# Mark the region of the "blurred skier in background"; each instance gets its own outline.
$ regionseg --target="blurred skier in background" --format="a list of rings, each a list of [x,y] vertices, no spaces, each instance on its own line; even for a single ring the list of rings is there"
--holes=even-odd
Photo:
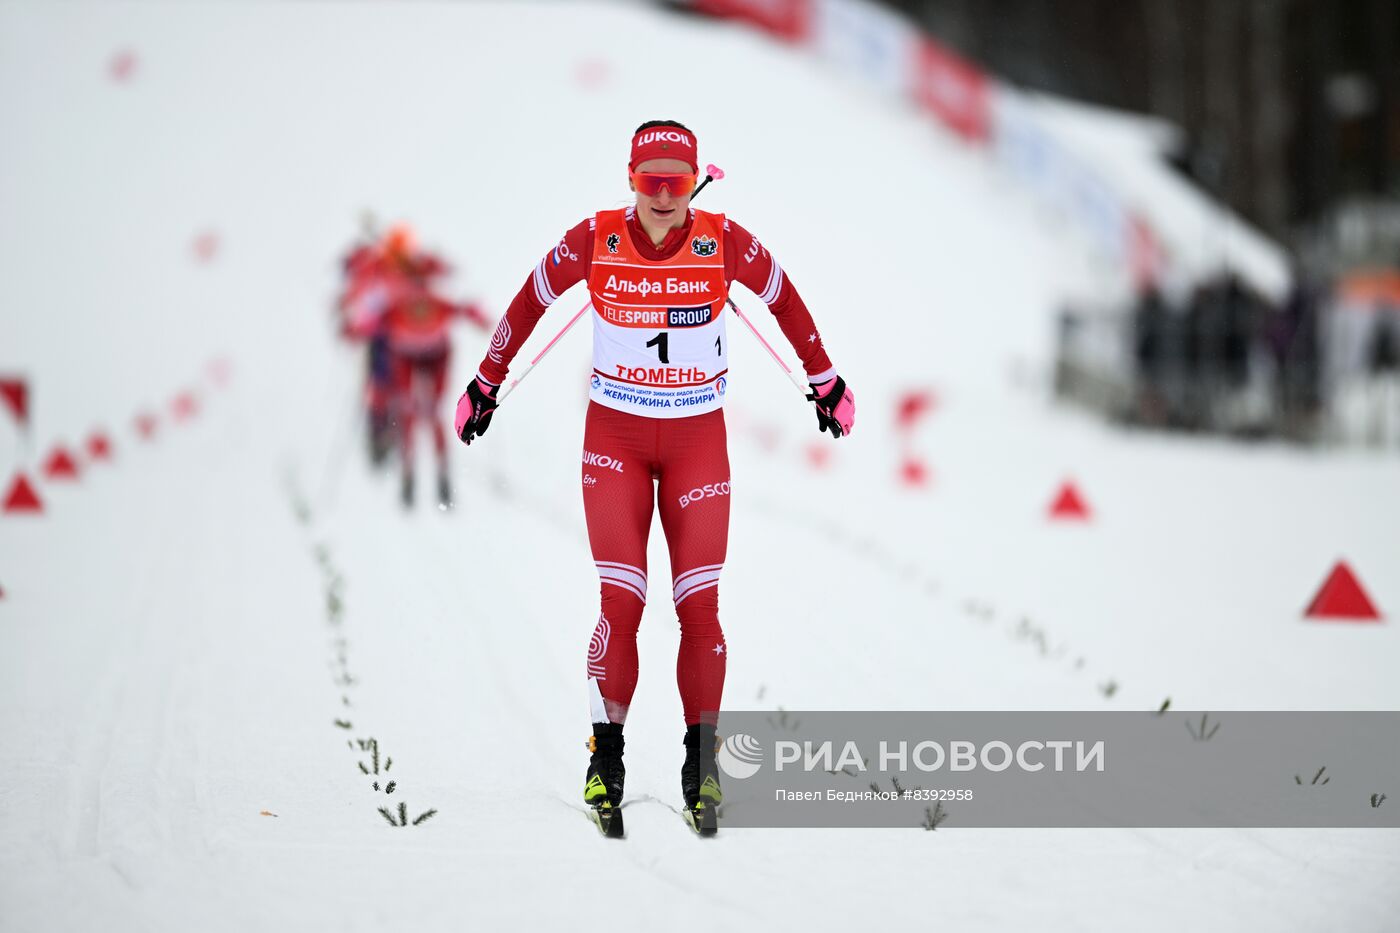
[[[736,280],[766,303],[807,372],[820,429],[838,438],[852,432],[855,399],[831,362],[803,300],[776,261],[753,235],[723,215],[689,207],[699,174],[695,134],[675,121],[651,121],[636,129],[627,168],[635,206],[600,212],[571,228],[528,278],[499,323],[477,373],[458,403],[455,428],[466,444],[487,430],[512,360],[547,308],[572,285],[585,281],[593,302],[594,362],[582,457],[582,492],[591,548],[601,582],[601,609],[588,650],[586,669],[593,731],[583,796],[601,830],[620,836],[624,782],[623,729],[638,676],[637,633],[647,594],[646,546],[654,508],[659,508],[670,556],[673,600],[681,631],[676,671],[686,726],[681,783],[688,821],[698,832],[713,832],[721,794],[716,767],[716,727],[728,649],[718,616],[718,582],[726,555],[731,485],[722,404],[728,383],[725,299]]]
[[[430,427],[436,456],[438,504],[450,507],[451,494],[445,430],[436,414],[442,399],[451,357],[450,323],[460,316],[485,331],[489,326],[489,320],[476,303],[457,304],[437,294],[435,282],[451,270],[440,257],[420,249],[410,228],[401,224],[390,229],[376,245],[347,258],[347,270],[353,266],[352,281],[344,302],[347,335],[369,341],[369,373],[367,398],[371,429],[371,449],[381,460],[396,437],[401,463],[401,499],[405,507],[413,505],[415,484],[415,427],[421,422]]]
[[[343,290],[336,303],[342,338],[366,343],[364,393],[366,439],[371,466],[383,466],[394,443],[390,409],[392,390],[386,331],[380,325],[387,302],[389,288],[382,271],[383,241],[373,236],[373,219],[367,214],[362,220],[362,240],[342,259]]]

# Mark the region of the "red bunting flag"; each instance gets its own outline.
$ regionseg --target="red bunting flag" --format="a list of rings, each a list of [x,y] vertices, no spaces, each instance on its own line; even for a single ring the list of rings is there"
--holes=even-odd
[[[0,399],[11,412],[19,424],[27,427],[28,421],[28,396],[27,383],[22,379],[15,377],[0,377]]]

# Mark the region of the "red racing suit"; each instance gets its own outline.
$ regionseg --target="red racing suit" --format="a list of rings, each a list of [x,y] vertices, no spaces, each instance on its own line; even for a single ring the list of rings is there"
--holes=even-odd
[[[638,678],[637,632],[647,595],[647,541],[654,509],[659,509],[670,558],[674,602],[680,627],[677,678],[687,725],[717,721],[728,651],[718,616],[718,584],[726,553],[731,484],[722,403],[727,385],[726,300],[731,283],[739,281],[766,303],[813,383],[836,375],[809,312],[777,262],[753,235],[722,215],[690,210],[687,222],[654,246],[630,209],[602,212],[570,229],[525,282],[496,328],[478,375],[489,384],[503,384],[513,359],[548,307],[573,285],[587,281],[593,305],[594,361],[580,478],[590,543],[600,580],[601,610],[587,651],[587,676],[592,722],[624,722]]]
[[[461,316],[485,330],[487,318],[475,303],[455,304],[435,292],[427,277],[416,270],[404,272],[391,268],[365,274],[351,301],[344,303],[348,313],[347,334],[363,338],[382,337],[387,348],[392,412],[398,420],[401,457],[406,468],[413,464],[415,426],[421,421],[430,426],[435,453],[440,465],[445,465],[447,432],[436,414],[445,388],[451,357],[450,323]]]

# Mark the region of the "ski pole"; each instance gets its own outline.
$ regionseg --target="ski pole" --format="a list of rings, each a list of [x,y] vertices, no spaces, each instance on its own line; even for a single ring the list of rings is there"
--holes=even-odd
[[[496,402],[500,404],[531,371],[553,347],[577,322],[591,306],[591,298],[565,325],[559,332],[530,363],[528,367],[502,391]],[[691,201],[712,181],[723,179],[724,171],[714,164],[706,164],[706,176],[691,194]]]
[[[525,370],[502,391],[496,401],[499,405],[529,374],[541,360],[577,322],[591,307],[591,298],[549,342],[530,363]]]
[[[800,381],[792,370],[782,359],[740,309],[732,298],[726,298],[727,302],[734,311],[767,351],[771,358],[775,361],[806,400],[812,401],[814,396],[809,392],[809,388]]]

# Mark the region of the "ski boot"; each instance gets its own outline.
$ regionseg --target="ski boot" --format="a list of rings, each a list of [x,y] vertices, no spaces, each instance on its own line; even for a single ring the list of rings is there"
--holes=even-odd
[[[585,777],[584,800],[590,808],[589,817],[607,838],[621,838],[625,832],[621,807],[625,781],[623,725],[616,723],[593,723],[593,733],[587,744],[592,755]]]
[[[719,782],[716,756],[718,748],[715,726],[703,723],[688,726],[684,739],[686,755],[681,771],[681,781],[686,822],[700,835],[707,836],[717,833],[718,809],[722,801],[722,792]]]
[[[451,483],[447,472],[444,471],[438,474],[438,498],[439,506],[443,509],[449,509],[453,506],[452,498]]]
[[[405,471],[402,475],[401,480],[401,503],[405,509],[412,509],[414,498],[414,477],[413,473],[409,471]]]

